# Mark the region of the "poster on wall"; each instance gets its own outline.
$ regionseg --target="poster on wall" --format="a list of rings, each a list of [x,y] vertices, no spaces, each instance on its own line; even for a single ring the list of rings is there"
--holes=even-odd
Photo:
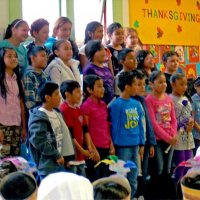
[[[180,45],[184,45],[198,46],[200,43],[200,36],[199,38],[200,30],[200,0],[172,0],[168,1],[164,0],[157,1],[149,0],[129,0],[129,16],[130,26],[137,29],[140,38],[143,44],[151,44],[168,45],[172,44],[180,46]]]
[[[199,47],[197,46],[190,46],[189,49],[189,62],[199,62],[200,61],[199,58],[200,54],[199,56]]]
[[[159,61],[159,46],[157,45],[145,45],[144,49],[149,50],[153,55],[154,59],[154,63],[157,64]]]
[[[185,64],[185,59],[184,55],[185,57],[184,50],[184,46],[175,46],[174,49],[175,53],[176,51],[179,56],[180,65],[181,64]]]
[[[195,78],[197,76],[196,65],[194,64],[189,64],[187,65],[186,65],[185,69],[187,77],[188,78]]]

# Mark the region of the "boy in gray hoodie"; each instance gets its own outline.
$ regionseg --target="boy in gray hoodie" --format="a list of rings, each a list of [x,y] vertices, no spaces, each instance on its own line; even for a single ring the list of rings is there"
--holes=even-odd
[[[39,87],[38,92],[42,102],[42,106],[33,109],[29,111],[28,134],[28,142],[30,154],[32,159],[35,163],[41,180],[49,174],[61,171],[64,171],[64,165],[67,165],[67,162],[74,159],[74,149],[71,137],[68,129],[59,111],[55,108],[59,106],[61,98],[59,92],[59,88],[57,84],[52,82],[46,82]]]

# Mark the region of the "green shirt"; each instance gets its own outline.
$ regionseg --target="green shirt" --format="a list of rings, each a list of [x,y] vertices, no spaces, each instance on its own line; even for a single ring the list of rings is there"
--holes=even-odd
[[[8,47],[12,48],[17,52],[19,65],[20,67],[20,72],[21,76],[23,76],[26,68],[27,68],[28,64],[27,54],[27,50],[21,43],[18,47],[13,45],[14,44],[11,44],[7,39],[3,39],[5,40],[0,41],[0,48],[2,47],[6,47],[10,48]]]

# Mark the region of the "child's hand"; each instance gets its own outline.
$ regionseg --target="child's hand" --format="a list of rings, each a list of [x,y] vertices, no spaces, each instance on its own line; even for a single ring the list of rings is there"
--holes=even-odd
[[[4,136],[3,132],[4,131],[0,130],[0,144],[3,144]]]
[[[111,144],[110,147],[109,154],[111,155],[115,155],[115,149],[113,144]]]
[[[154,146],[150,146],[149,157],[153,158],[152,157],[154,156],[155,152]]]
[[[89,150],[85,150],[84,149],[83,154],[87,159],[90,159],[91,158],[91,154]]]
[[[178,139],[177,135],[175,135],[169,142],[170,145],[175,145],[177,143]]]
[[[60,158],[56,160],[57,164],[62,165],[64,165],[64,157],[62,155]]]
[[[94,151],[92,159],[94,162],[99,162],[100,160],[100,156],[97,150],[95,151]]]
[[[191,118],[190,118],[187,124],[186,129],[187,132],[192,132],[192,131],[194,124],[194,120]]]
[[[139,153],[141,161],[143,161],[144,150],[144,146],[141,146],[139,149]]]
[[[26,128],[22,128],[21,136],[22,142],[23,144],[26,140],[27,134]]]

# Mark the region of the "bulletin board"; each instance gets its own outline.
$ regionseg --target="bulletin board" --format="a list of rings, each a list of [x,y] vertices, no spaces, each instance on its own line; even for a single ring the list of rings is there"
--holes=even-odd
[[[173,45],[177,45],[200,46],[200,0],[138,0],[129,0],[129,14],[130,26],[136,29],[143,44]]]

